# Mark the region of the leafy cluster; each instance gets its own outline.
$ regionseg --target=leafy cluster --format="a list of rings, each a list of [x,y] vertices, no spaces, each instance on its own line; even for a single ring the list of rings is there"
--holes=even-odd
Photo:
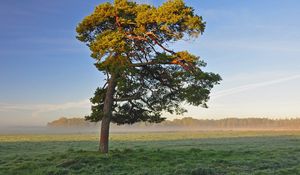
[[[77,26],[77,38],[88,45],[92,53],[91,56],[96,60],[95,64],[98,70],[107,75],[107,82],[113,73],[117,78],[116,92],[114,98],[112,121],[118,124],[133,123],[141,121],[156,122],[160,122],[165,119],[160,116],[163,111],[179,114],[186,112],[181,106],[182,102],[193,105],[206,107],[206,103],[209,98],[210,89],[221,80],[219,75],[212,73],[203,72],[200,68],[206,65],[200,58],[186,51],[175,52],[165,47],[166,43],[177,41],[186,38],[196,37],[204,32],[205,26],[201,16],[195,14],[193,8],[186,6],[182,0],[170,0],[157,7],[145,4],[138,4],[134,2],[125,0],[115,0],[113,4],[109,3],[105,3],[98,6],[92,14],[84,18],[82,22]],[[91,115],[85,118],[95,122],[102,120],[105,97],[108,86],[96,89],[95,96],[90,100],[93,103]],[[175,64],[174,60],[178,60]]]

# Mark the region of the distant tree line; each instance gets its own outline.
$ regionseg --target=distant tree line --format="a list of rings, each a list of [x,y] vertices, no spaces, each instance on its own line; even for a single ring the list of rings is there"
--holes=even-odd
[[[48,123],[47,126],[50,127],[61,127],[65,128],[80,127],[89,127],[96,126],[96,124],[85,120],[84,118],[67,118],[63,117],[59,119]]]
[[[210,119],[196,119],[189,117],[181,119],[175,119],[172,121],[167,121],[159,125],[166,126],[182,126],[186,127],[207,128],[291,128],[295,129],[299,128],[300,130],[300,118],[288,119],[279,119],[257,118],[228,118],[216,120]]]
[[[300,129],[300,118],[284,119],[279,119],[257,118],[228,118],[216,120],[212,119],[195,119],[190,117],[186,117],[181,119],[167,120],[161,123],[156,124],[143,122],[137,123],[131,126],[132,127],[141,128],[162,127],[176,127],[187,128],[185,127],[196,129],[245,129],[249,128],[258,129]],[[80,127],[92,127],[99,126],[99,123],[94,123],[87,121],[83,118],[66,118],[64,117],[57,120],[52,121],[47,124],[48,127],[61,127],[65,128]],[[116,124],[112,124],[112,127],[116,127]],[[118,126],[121,127],[129,127],[125,125],[126,126]]]

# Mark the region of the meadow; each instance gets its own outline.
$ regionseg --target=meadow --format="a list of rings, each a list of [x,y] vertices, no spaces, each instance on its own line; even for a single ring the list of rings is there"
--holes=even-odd
[[[300,174],[300,131],[211,131],[203,132],[162,132],[140,133],[111,133],[110,152],[107,156],[97,152],[98,146],[98,134],[48,134],[0,135],[0,175],[15,175],[22,174],[35,175],[39,174],[58,175],[81,174],[128,175],[158,175],[162,174],[169,175],[184,175],[188,174],[195,175],[221,175],[226,174],[247,175],[280,174],[284,175],[289,174]]]

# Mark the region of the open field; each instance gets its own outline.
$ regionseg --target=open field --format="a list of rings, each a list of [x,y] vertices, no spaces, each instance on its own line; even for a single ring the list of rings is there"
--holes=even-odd
[[[66,174],[156,174],[185,174],[206,175],[229,174],[300,174],[300,131],[261,131],[257,132],[253,131],[211,131],[209,132],[175,132],[153,133],[136,133],[112,134],[110,146],[111,150],[110,155],[103,155],[97,152],[98,142],[98,138],[97,134],[63,135],[0,135],[0,174]]]

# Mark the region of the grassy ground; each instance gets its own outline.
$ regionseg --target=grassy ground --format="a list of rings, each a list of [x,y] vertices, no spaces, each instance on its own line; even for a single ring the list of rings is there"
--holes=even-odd
[[[110,146],[111,150],[110,155],[103,155],[95,151],[98,149],[97,136],[92,134],[74,135],[5,135],[0,136],[0,174],[26,174],[30,175],[39,174],[102,174],[106,175],[115,174],[149,174],[153,175],[168,174],[172,175],[177,174],[211,175],[230,174],[280,174],[284,175],[289,174],[300,174],[300,132],[239,132],[228,131],[224,132],[184,132],[162,133],[140,133],[112,134]]]

